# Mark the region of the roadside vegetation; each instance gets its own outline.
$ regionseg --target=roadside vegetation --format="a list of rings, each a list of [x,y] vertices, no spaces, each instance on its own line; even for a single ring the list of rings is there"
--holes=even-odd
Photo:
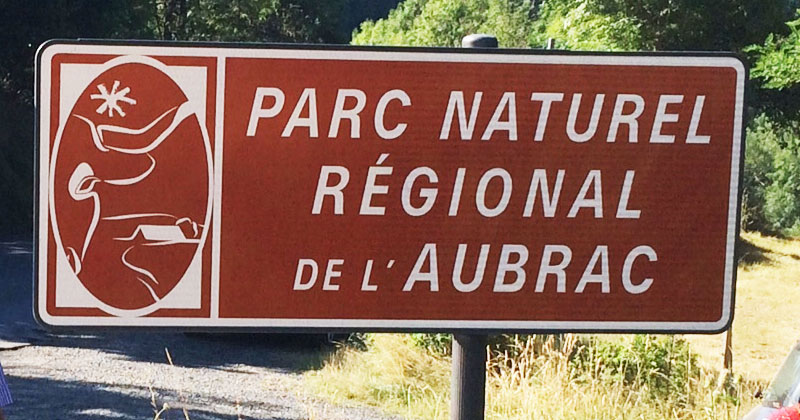
[[[738,278],[733,348],[734,371],[722,370],[725,335],[700,336],[632,335],[595,336],[589,335],[514,335],[493,337],[487,364],[487,419],[737,419],[759,403],[754,396],[765,388],[800,333],[800,327],[790,315],[800,297],[796,281],[800,276],[800,240],[775,238],[756,233],[744,233]],[[344,344],[321,369],[307,374],[306,381],[312,391],[338,403],[376,406],[408,418],[447,419],[449,411],[450,357],[450,336],[443,334],[370,334]]]
[[[639,336],[600,337],[571,335],[555,336],[528,336],[512,335],[495,338],[487,365],[486,418],[491,419],[687,419],[737,419],[755,404],[753,395],[763,384],[725,375],[703,367],[684,339],[676,336]],[[307,374],[307,382],[313,391],[337,403],[373,405],[411,419],[448,419],[449,414],[450,356],[422,346],[409,335],[376,334],[367,336],[367,350],[343,346],[321,370]]]
[[[770,380],[788,353],[791,346],[800,339],[800,326],[793,317],[795,302],[800,302],[800,243],[799,239],[778,238],[757,233],[748,232],[741,235],[739,265],[737,280],[735,317],[732,329],[733,339],[733,372],[747,378],[764,382]],[[709,367],[719,367],[723,365],[724,335],[686,336],[692,348],[699,356],[699,360]]]

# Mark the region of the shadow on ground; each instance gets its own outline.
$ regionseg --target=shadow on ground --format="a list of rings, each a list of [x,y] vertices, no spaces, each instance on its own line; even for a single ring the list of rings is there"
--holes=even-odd
[[[781,257],[788,257],[796,260],[800,260],[800,255],[793,253],[787,253],[775,251],[769,251],[750,242],[745,239],[740,237],[737,242],[737,261],[740,267],[743,267],[754,264],[770,264],[774,263],[773,259],[770,254]]]
[[[155,417],[154,407],[142,403],[151,392],[147,387],[138,387],[119,392],[97,384],[67,382],[38,378],[24,378],[8,377],[9,385],[13,390],[14,404],[6,409],[9,419],[30,419],[51,420],[78,419],[83,420],[106,419],[136,420],[151,419]],[[211,411],[189,407],[190,419],[195,420],[237,420],[237,415],[226,415]],[[161,414],[160,419],[164,420],[185,418],[180,409],[172,408]],[[285,418],[273,417],[259,417],[264,420],[282,420]],[[226,405],[226,401],[219,400],[211,404]],[[161,403],[157,403],[155,407],[160,408]],[[173,401],[179,397],[172,395]],[[241,417],[247,419],[252,417]]]
[[[322,335],[234,334],[220,335],[208,334],[154,333],[138,332],[136,333],[112,333],[82,336],[67,335],[51,336],[37,343],[38,346],[50,346],[94,349],[132,361],[156,363],[167,363],[165,349],[168,349],[176,366],[189,367],[200,367],[230,371],[234,365],[244,365],[269,368],[279,372],[300,372],[320,367],[325,357],[334,348]]]
[[[224,369],[228,366],[239,364],[271,368],[281,371],[294,372],[317,368],[332,346],[323,334],[194,334],[146,332],[118,332],[86,335],[51,333],[38,326],[33,317],[33,261],[30,241],[18,240],[0,241],[0,319],[0,340],[29,343],[39,346],[52,346],[96,349],[135,361],[166,363],[165,348],[170,349],[176,365],[188,367],[204,367]]]
[[[767,253],[766,249],[760,247],[740,237],[737,242],[737,261],[740,266],[745,266],[755,264],[772,262]]]

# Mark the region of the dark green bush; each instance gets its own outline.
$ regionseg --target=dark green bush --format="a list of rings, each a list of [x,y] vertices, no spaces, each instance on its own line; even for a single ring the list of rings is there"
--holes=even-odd
[[[434,354],[441,355],[451,355],[452,334],[432,333],[415,333],[410,335],[415,345],[424,349]]]
[[[554,337],[556,343],[560,342],[560,335],[553,336],[549,335],[507,334],[488,336],[487,344],[492,353],[501,353],[505,352],[511,358],[517,357],[524,349],[523,343],[530,337],[534,338],[537,353],[544,346],[547,341]],[[412,341],[419,347],[439,355],[451,355],[452,339],[452,334],[417,333],[419,334],[411,334]]]
[[[788,120],[778,120],[761,115],[753,119],[747,130],[745,164],[743,178],[742,226],[746,229],[772,233],[780,233],[788,235],[800,235],[800,123]]]
[[[578,379],[582,376],[587,375],[609,381],[621,382],[633,388],[645,389],[655,397],[673,398],[685,394],[691,379],[699,376],[699,369],[696,362],[696,356],[691,353],[688,343],[678,336],[637,335],[630,339],[614,340],[586,338],[573,355],[571,360]]]

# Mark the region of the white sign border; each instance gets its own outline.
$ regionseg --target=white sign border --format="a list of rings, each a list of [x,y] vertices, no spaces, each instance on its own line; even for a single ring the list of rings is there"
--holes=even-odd
[[[324,330],[459,331],[474,330],[484,331],[645,332],[717,333],[725,330],[731,323],[736,272],[734,250],[738,235],[739,183],[743,150],[743,107],[747,73],[741,60],[732,54],[620,54],[586,53],[578,54],[499,50],[488,52],[422,49],[378,48],[373,49],[338,47],[287,48],[283,46],[208,44],[189,45],[145,42],[138,45],[99,41],[52,41],[42,45],[37,53],[37,165],[35,220],[34,315],[41,324],[51,328],[110,327],[142,327],[199,329]],[[47,190],[49,145],[50,129],[49,111],[51,95],[50,86],[51,64],[55,54],[86,54],[205,57],[218,59],[217,69],[215,181],[221,180],[221,151],[223,126],[225,59],[230,58],[261,58],[329,60],[449,62],[645,66],[710,67],[733,68],[737,74],[732,146],[722,316],[717,322],[610,321],[438,320],[387,319],[219,318],[218,298],[212,297],[211,318],[148,317],[130,318],[112,317],[52,316],[46,312],[47,292],[48,219]],[[216,198],[212,213],[215,217],[212,250],[212,296],[219,289],[219,202]]]

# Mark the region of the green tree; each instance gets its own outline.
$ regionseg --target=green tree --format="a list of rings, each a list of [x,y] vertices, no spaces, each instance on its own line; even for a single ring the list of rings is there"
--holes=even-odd
[[[800,15],[786,23],[787,32],[783,34],[769,34],[764,41],[745,49],[752,63],[750,75],[753,82],[751,90],[751,108],[758,116],[752,120],[747,132],[747,144],[744,174],[743,224],[744,228],[800,235],[800,60],[797,55],[800,51]]]
[[[502,47],[541,47],[548,38],[555,38],[559,47],[571,49],[614,50],[716,50],[737,51],[747,45],[762,40],[769,33],[781,30],[781,23],[791,15],[790,5],[793,0],[535,0],[405,0],[383,20],[365,22],[354,34],[352,42],[356,44],[417,45],[456,46],[465,34],[479,32],[488,32],[496,35]]]
[[[752,46],[746,50],[755,58],[751,71],[751,77],[760,81],[763,88],[781,90],[794,87],[800,83],[800,16],[795,20],[790,21],[785,24],[791,31],[785,36],[777,36],[771,33],[762,44]]]
[[[636,19],[620,11],[609,11],[599,6],[597,0],[551,0],[543,3],[538,14],[537,31],[531,34],[529,38],[532,45],[540,45],[548,38],[556,39],[558,48],[574,50],[600,50],[623,51],[650,49],[651,45],[641,35],[641,23]]]
[[[352,43],[358,45],[405,45],[428,46],[459,46],[464,35],[472,33],[491,33],[497,36],[500,45],[506,47],[521,47],[528,46],[528,36],[533,30],[533,20],[530,15],[531,5],[528,0],[406,0],[388,14],[387,18],[376,21],[366,21],[354,32]]]
[[[310,0],[151,0],[151,8],[154,12],[149,25],[154,37],[161,39],[268,42],[344,42],[345,38],[338,28],[340,16],[347,0],[330,0],[322,2]]]
[[[636,20],[647,45],[656,50],[701,50],[738,51],[749,44],[762,41],[767,34],[782,30],[781,23],[791,16],[793,0],[592,0],[594,11],[609,14],[622,14]]]

